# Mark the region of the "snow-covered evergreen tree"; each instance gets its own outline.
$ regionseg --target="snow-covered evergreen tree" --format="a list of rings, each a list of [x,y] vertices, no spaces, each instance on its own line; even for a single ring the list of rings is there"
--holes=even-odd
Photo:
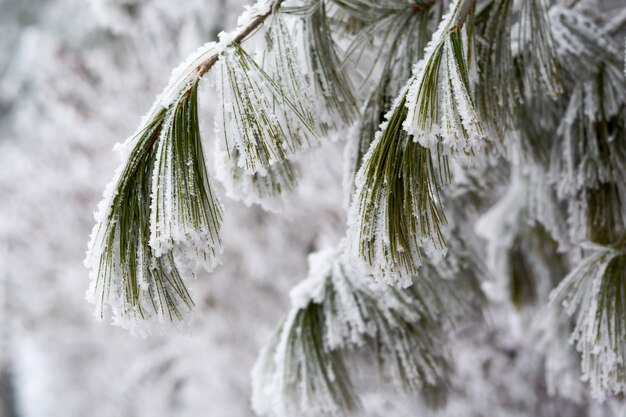
[[[132,136],[115,147],[122,159],[99,203],[85,261],[92,280],[86,294],[97,316],[144,338],[151,352],[143,361],[113,362],[123,374],[110,396],[126,398],[123,408],[103,409],[99,415],[195,414],[219,399],[221,385],[200,366],[212,344],[201,337],[245,337],[247,359],[262,340],[256,363],[243,362],[250,374],[252,412],[268,417],[367,415],[621,415],[626,387],[626,91],[624,36],[626,5],[590,0],[260,0],[244,9],[233,31],[220,33],[178,65]],[[143,54],[133,55],[133,28],[148,12],[165,12],[172,6],[100,0],[93,3],[110,35],[124,41],[119,58],[133,68],[115,74],[140,90],[143,70],[152,75],[166,72],[172,60],[166,51],[143,62]],[[97,85],[106,59],[96,53],[85,63],[77,53],[74,64],[88,86]],[[62,85],[51,92],[69,98],[77,120],[90,99]],[[22,356],[39,342],[16,332],[13,362],[31,363]],[[89,110],[90,123],[125,116],[121,107]],[[234,399],[232,392],[210,415],[246,415],[248,407],[229,408],[224,401]],[[134,400],[166,389],[175,405]],[[17,97],[21,88],[5,75],[3,95]],[[239,318],[237,327],[219,318],[243,316],[244,308],[260,325]],[[30,291],[11,278],[3,288],[25,295]],[[193,391],[212,378],[210,401]],[[174,19],[172,32],[182,36],[191,23]],[[5,241],[10,243],[22,228],[7,224]],[[267,327],[282,309],[283,317],[272,334]],[[25,405],[26,415],[46,415],[40,408]],[[122,333],[113,333],[123,346],[134,346]],[[290,308],[280,302],[292,284]],[[89,148],[90,158],[104,158],[102,150]],[[25,308],[0,297],[6,309]],[[133,95],[125,86],[111,95]],[[199,406],[177,406],[185,397]],[[28,120],[36,110],[17,110]],[[302,257],[310,251],[308,274]],[[223,348],[215,355],[237,355]]]

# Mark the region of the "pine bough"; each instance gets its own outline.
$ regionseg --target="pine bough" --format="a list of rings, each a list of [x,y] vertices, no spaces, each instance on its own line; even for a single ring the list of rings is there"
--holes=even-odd
[[[199,125],[198,98],[204,78],[210,78],[221,102],[215,123],[217,175],[230,197],[278,211],[299,182],[294,157],[342,131],[348,132],[345,181],[350,209],[345,244],[312,257],[310,277],[293,291],[294,306],[262,353],[255,368],[254,405],[257,413],[271,415],[341,415],[361,408],[348,356],[376,358],[382,381],[390,381],[436,405],[444,400],[452,365],[443,345],[462,316],[482,308],[469,300],[481,299],[479,282],[485,274],[470,247],[482,251],[471,229],[479,215],[468,208],[495,201],[503,194],[477,185],[477,175],[506,172],[526,185],[527,202],[504,200],[495,207],[514,207],[495,221],[506,236],[499,236],[485,219],[476,225],[491,247],[509,239],[489,256],[491,266],[508,265],[502,276],[510,290],[510,300],[518,309],[546,298],[536,294],[539,269],[570,270],[551,297],[577,319],[572,339],[582,355],[583,373],[597,398],[625,392],[626,261],[624,256],[626,179],[626,83],[621,50],[601,24],[602,16],[588,17],[583,6],[566,7],[546,0],[412,0],[303,0],[299,1],[261,0],[242,15],[237,30],[201,48],[177,69],[134,135],[118,147],[123,159],[99,206],[86,260],[92,278],[88,295],[101,319],[110,307],[114,322],[145,336],[158,324],[185,322],[194,305],[188,285],[198,267],[210,272],[220,261],[223,208],[210,180]],[[518,261],[546,243],[558,249],[559,265],[540,259],[533,267]],[[245,44],[250,37],[258,41],[254,51]]]

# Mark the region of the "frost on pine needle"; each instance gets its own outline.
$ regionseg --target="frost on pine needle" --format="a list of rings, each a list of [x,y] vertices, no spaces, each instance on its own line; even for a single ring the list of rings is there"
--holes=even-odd
[[[154,111],[142,129],[124,144],[125,159],[107,189],[98,210],[85,263],[90,269],[91,284],[87,294],[88,299],[96,305],[96,314],[103,319],[106,306],[112,307],[113,323],[126,327],[139,334],[147,334],[151,325],[139,322],[174,322],[182,320],[194,305],[185,281],[190,274],[187,264],[180,257],[180,253],[203,258],[210,265],[214,264],[219,239],[217,235],[221,220],[221,207],[214,198],[205,171],[197,122],[196,86],[194,85],[172,108]]]
[[[197,263],[209,272],[217,265],[222,243],[219,234],[222,221],[222,208],[208,177],[198,118],[198,81],[194,81],[183,93],[167,112],[158,144],[152,182],[152,201],[150,223],[150,245],[156,257],[170,253],[182,263],[190,265]]]
[[[222,108],[221,118],[216,125],[217,134],[223,139],[227,152],[236,147],[239,153],[238,166],[251,175],[317,144],[318,140],[314,130],[314,122],[310,113],[302,111],[302,107],[298,104],[297,97],[289,97],[289,92],[274,80],[248,53],[238,46],[227,48],[220,56],[221,72],[216,83],[221,92]]]
[[[554,40],[555,48],[563,67],[561,72],[566,82],[575,83],[588,78],[597,71],[598,66],[602,61],[611,60],[621,68],[620,49],[613,41],[588,11],[556,5],[551,7],[549,12],[551,32]]]
[[[620,68],[613,62],[607,60],[599,64],[595,73],[588,80],[577,83],[572,91],[567,109],[557,132],[560,138],[553,150],[549,173],[550,180],[554,183],[558,197],[568,202],[569,218],[573,241],[590,240],[601,243],[615,242],[625,230],[625,222],[623,204],[626,192],[622,179],[626,173],[626,117],[624,113],[626,106],[626,79]]]
[[[377,279],[390,284],[408,286],[422,262],[422,253],[445,252],[445,243],[443,227],[447,222],[441,202],[440,187],[449,180],[450,175],[446,157],[439,152],[430,150],[415,142],[402,126],[407,114],[404,95],[387,115],[387,120],[365,156],[363,164],[357,176],[355,193],[349,213],[348,248],[351,258],[361,265]]]
[[[576,316],[575,328],[570,339],[582,355],[582,377],[590,383],[592,396],[601,400],[608,396],[626,392],[626,308],[623,301],[626,296],[626,255],[623,242],[612,246],[604,246],[589,244],[584,246],[588,254],[576,268],[572,270],[551,295],[552,302],[562,304],[567,314]]]
[[[292,162],[286,158],[301,149],[305,149],[318,142],[313,135],[315,122],[313,117],[311,97],[297,61],[292,36],[282,13],[277,10],[266,21],[267,30],[264,37],[264,47],[258,59],[261,70],[272,81],[268,81],[280,91],[272,93],[289,101],[295,119],[287,120],[288,112],[268,122],[276,125],[264,127],[268,131],[284,132],[286,136],[277,140],[301,142],[300,136],[309,142],[292,145],[286,144],[279,148],[280,158],[271,162],[266,158],[267,152],[263,149],[257,149],[261,163],[252,171],[246,168],[249,164],[243,159],[242,146],[235,141],[217,141],[216,162],[218,178],[226,188],[229,197],[239,200],[248,205],[258,204],[270,211],[283,211],[285,195],[294,191],[297,186],[297,172]],[[227,131],[230,127],[224,122],[226,118],[236,115],[228,115],[228,110],[217,114],[215,125],[216,131],[228,137]],[[284,105],[275,103],[275,107],[260,116],[262,120],[275,116]],[[251,131],[252,137],[261,137],[255,131]],[[305,131],[298,132],[298,124],[302,125]],[[259,138],[256,143],[259,148],[263,146]],[[290,152],[283,152],[285,147],[294,149]]]
[[[561,73],[561,65],[551,30],[551,23],[546,0],[524,0],[521,5],[520,20],[517,26],[516,40],[518,49],[517,51],[523,71],[524,84],[527,96],[531,96],[546,89],[549,96],[556,99],[563,93],[563,89]]]
[[[513,12],[514,0],[493,1],[484,12],[485,20],[478,35],[482,41],[477,44],[478,75],[476,104],[492,138],[502,139],[503,134],[515,126],[515,111],[518,104],[517,77],[511,47],[511,29],[513,18]]]
[[[449,12],[445,15],[425,50],[424,58],[415,66],[413,77],[410,82],[406,103],[409,112],[403,127],[423,146],[435,150],[442,146],[457,158],[464,159],[474,156],[478,150],[482,148],[485,141],[485,133],[473,100],[474,65],[473,52],[473,23],[467,19],[474,2],[466,0],[458,0],[451,3]]]
[[[215,155],[217,177],[226,189],[228,197],[241,201],[247,205],[258,204],[265,209],[274,212],[280,212],[284,209],[285,197],[296,189],[298,182],[296,169],[291,161],[287,160],[276,163],[264,170],[251,174],[242,169],[238,164],[239,156],[239,149],[233,148],[229,154],[221,149],[218,140],[218,148]]]
[[[286,8],[287,12],[300,16],[300,29],[302,45],[302,51],[298,59],[306,64],[306,75],[313,87],[312,91],[313,97],[318,98],[315,114],[319,119],[316,123],[324,133],[344,128],[357,119],[359,113],[357,103],[350,80],[341,66],[341,59],[336,45],[331,35],[332,31],[327,13],[327,2],[323,0],[305,0],[303,6]]]
[[[323,251],[311,256],[309,277],[291,291],[293,308],[257,361],[253,373],[253,405],[256,412],[262,415],[278,416],[305,415],[343,415],[360,407],[353,386],[354,375],[348,372],[345,362],[348,358],[371,357],[377,362],[383,380],[390,381],[408,393],[420,392],[435,407],[445,400],[448,375],[451,371],[447,353],[444,348],[446,324],[449,316],[442,315],[442,306],[455,298],[463,306],[456,283],[441,282],[433,275],[425,276],[408,289],[400,290],[381,287],[358,275],[344,261],[342,244],[338,248]]]
[[[431,5],[426,4],[415,9],[407,6],[406,2],[395,0],[384,2],[342,0],[337,2],[340,7],[367,23],[356,33],[354,39],[347,48],[344,66],[358,65],[363,68],[362,90],[373,84],[367,98],[361,108],[361,117],[353,124],[345,150],[345,162],[346,170],[344,176],[346,193],[351,199],[356,174],[359,170],[364,157],[380,126],[384,121],[385,114],[402,88],[405,81],[410,77],[413,63],[420,58],[427,41],[428,18]]]

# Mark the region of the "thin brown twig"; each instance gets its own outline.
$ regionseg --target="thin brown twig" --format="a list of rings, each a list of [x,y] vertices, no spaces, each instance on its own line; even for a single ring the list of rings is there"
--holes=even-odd
[[[215,53],[196,66],[193,70],[197,72],[195,78],[187,83],[179,101],[179,106],[188,97],[191,91],[191,86],[202,78],[219,60],[219,53]],[[234,46],[239,45],[245,41],[247,37],[254,33],[274,11],[270,9],[270,11],[257,17],[247,26],[230,42],[229,46]],[[272,6],[276,10],[284,0],[279,0]]]
[[[237,46],[242,43],[262,25],[265,21],[280,5],[285,0],[277,0],[270,11],[257,17],[247,26],[230,42],[229,46]],[[182,106],[185,100],[191,92],[193,84],[199,81],[219,60],[219,54],[215,53],[205,60],[196,66],[195,71],[197,71],[196,77],[191,81],[188,84],[182,96],[178,101],[178,105]],[[152,147],[160,135],[160,133],[154,135],[149,139],[148,147]],[[138,162],[136,169],[139,165]]]
[[[256,31],[273,12],[273,10],[257,17],[236,36],[229,45],[235,46],[239,45],[245,41],[247,37]],[[212,68],[219,59],[219,55],[216,53],[211,56],[196,67],[197,73],[196,78],[200,78]],[[277,9],[284,0],[277,0],[275,4],[272,7]]]
[[[461,13],[460,13],[454,26],[454,29],[458,29],[462,28],[476,2],[476,0],[466,0],[462,6]]]
[[[419,4],[412,4],[411,7],[411,11],[415,13],[420,13],[429,10],[436,2],[436,0],[432,0],[430,1],[425,3]]]

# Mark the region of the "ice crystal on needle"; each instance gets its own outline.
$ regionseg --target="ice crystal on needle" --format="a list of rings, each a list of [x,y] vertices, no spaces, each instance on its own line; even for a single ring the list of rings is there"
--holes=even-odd
[[[365,266],[365,271],[370,273],[377,279],[393,285],[408,286],[422,262],[422,252],[446,251],[443,227],[447,222],[441,202],[440,187],[449,180],[449,170],[446,157],[415,142],[401,127],[407,113],[404,96],[391,110],[364,159],[356,180],[356,191],[349,213],[348,249],[351,257],[358,264]]]
[[[218,178],[225,186],[230,197],[240,200],[247,204],[257,203],[266,209],[274,211],[282,211],[285,196],[297,187],[297,175],[295,167],[288,157],[317,143],[313,133],[316,124],[313,117],[311,97],[297,61],[292,36],[281,12],[277,11],[268,18],[264,41],[264,49],[258,55],[259,68],[252,70],[248,69],[239,75],[249,77],[256,70],[268,84],[276,87],[275,97],[263,104],[271,104],[272,108],[255,110],[259,116],[260,123],[267,123],[265,137],[256,131],[251,132],[256,142],[252,146],[257,146],[256,152],[260,163],[251,165],[250,161],[246,161],[245,142],[229,141],[226,133],[229,128],[225,121],[234,118],[240,120],[237,113],[246,103],[240,102],[237,107],[224,110],[216,119],[215,127],[218,134],[224,136],[227,140],[217,142],[216,162]],[[264,138],[273,135],[277,137],[268,140],[284,141],[273,150],[272,145],[264,146]],[[278,108],[284,108],[283,100],[288,100],[292,113],[290,118],[289,108],[286,113],[277,116]],[[250,129],[264,128],[252,121]],[[239,88],[257,88],[252,85],[245,87],[246,83],[240,83]],[[275,151],[276,157],[268,158]],[[258,106],[251,101],[246,104]],[[276,120],[265,120],[271,116]],[[261,92],[255,89],[255,93]]]
[[[247,172],[239,166],[238,162],[240,158],[238,149],[232,149],[230,155],[225,151],[221,149],[221,142],[218,146],[215,156],[217,177],[224,186],[229,197],[242,202],[247,205],[258,204],[265,209],[270,211],[279,212],[283,211],[285,197],[296,189],[298,182],[296,169],[292,162],[288,160],[277,162],[268,168],[252,174]]]
[[[196,83],[190,86],[170,108],[155,111],[145,126],[123,146],[127,153],[99,207],[85,264],[90,268],[92,282],[86,296],[97,305],[96,312],[102,318],[106,305],[112,306],[114,322],[142,335],[149,331],[150,324],[141,325],[141,321],[173,322],[182,320],[194,305],[185,281],[191,276],[193,263],[199,262],[209,270],[214,267],[221,249],[219,234],[222,216],[221,204],[217,199],[207,176],[198,124]]]
[[[303,110],[295,97],[288,96],[288,91],[279,84],[245,51],[240,47],[227,48],[220,56],[221,72],[217,83],[222,99],[222,111],[216,124],[217,132],[224,141],[227,152],[236,147],[239,153],[238,165],[248,173],[253,174],[302,151],[318,143],[311,114]]]
[[[164,121],[164,125],[158,145],[152,182],[151,231],[150,246],[158,257],[170,252],[176,257],[181,255],[187,263],[192,265],[197,262],[209,271],[214,268],[221,250],[221,242],[219,231],[222,219],[222,209],[211,184],[207,173],[199,126],[197,97],[198,93],[198,82],[196,81],[187,89],[168,112]]]
[[[607,396],[626,392],[626,307],[623,301],[626,296],[626,255],[623,244],[613,247],[587,245],[588,255],[561,283],[551,296],[553,302],[563,304],[568,315],[576,315],[576,324],[571,340],[582,355],[582,377],[590,382],[592,395],[603,400]]]
[[[374,357],[379,363],[382,376],[408,392],[428,392],[430,401],[443,400],[447,389],[447,378],[450,368],[446,351],[441,349],[445,336],[441,329],[446,325],[437,319],[440,303],[455,293],[452,285],[440,285],[435,278],[423,278],[410,288],[402,290],[382,288],[359,276],[344,261],[342,244],[338,247],[311,255],[309,277],[291,291],[293,308],[259,358],[253,372],[253,405],[258,414],[274,416],[309,415],[341,415],[359,408],[359,402],[352,383],[354,376],[345,365],[346,356],[357,352]]]
[[[453,155],[462,159],[472,156],[483,146],[485,136],[481,121],[474,104],[471,76],[473,61],[469,59],[473,45],[472,36],[468,32],[465,13],[469,3],[461,0],[451,2],[449,12],[444,17],[425,50],[424,58],[416,65],[407,96],[406,105],[409,111],[403,127],[422,145],[434,150],[441,145],[450,150]]]

